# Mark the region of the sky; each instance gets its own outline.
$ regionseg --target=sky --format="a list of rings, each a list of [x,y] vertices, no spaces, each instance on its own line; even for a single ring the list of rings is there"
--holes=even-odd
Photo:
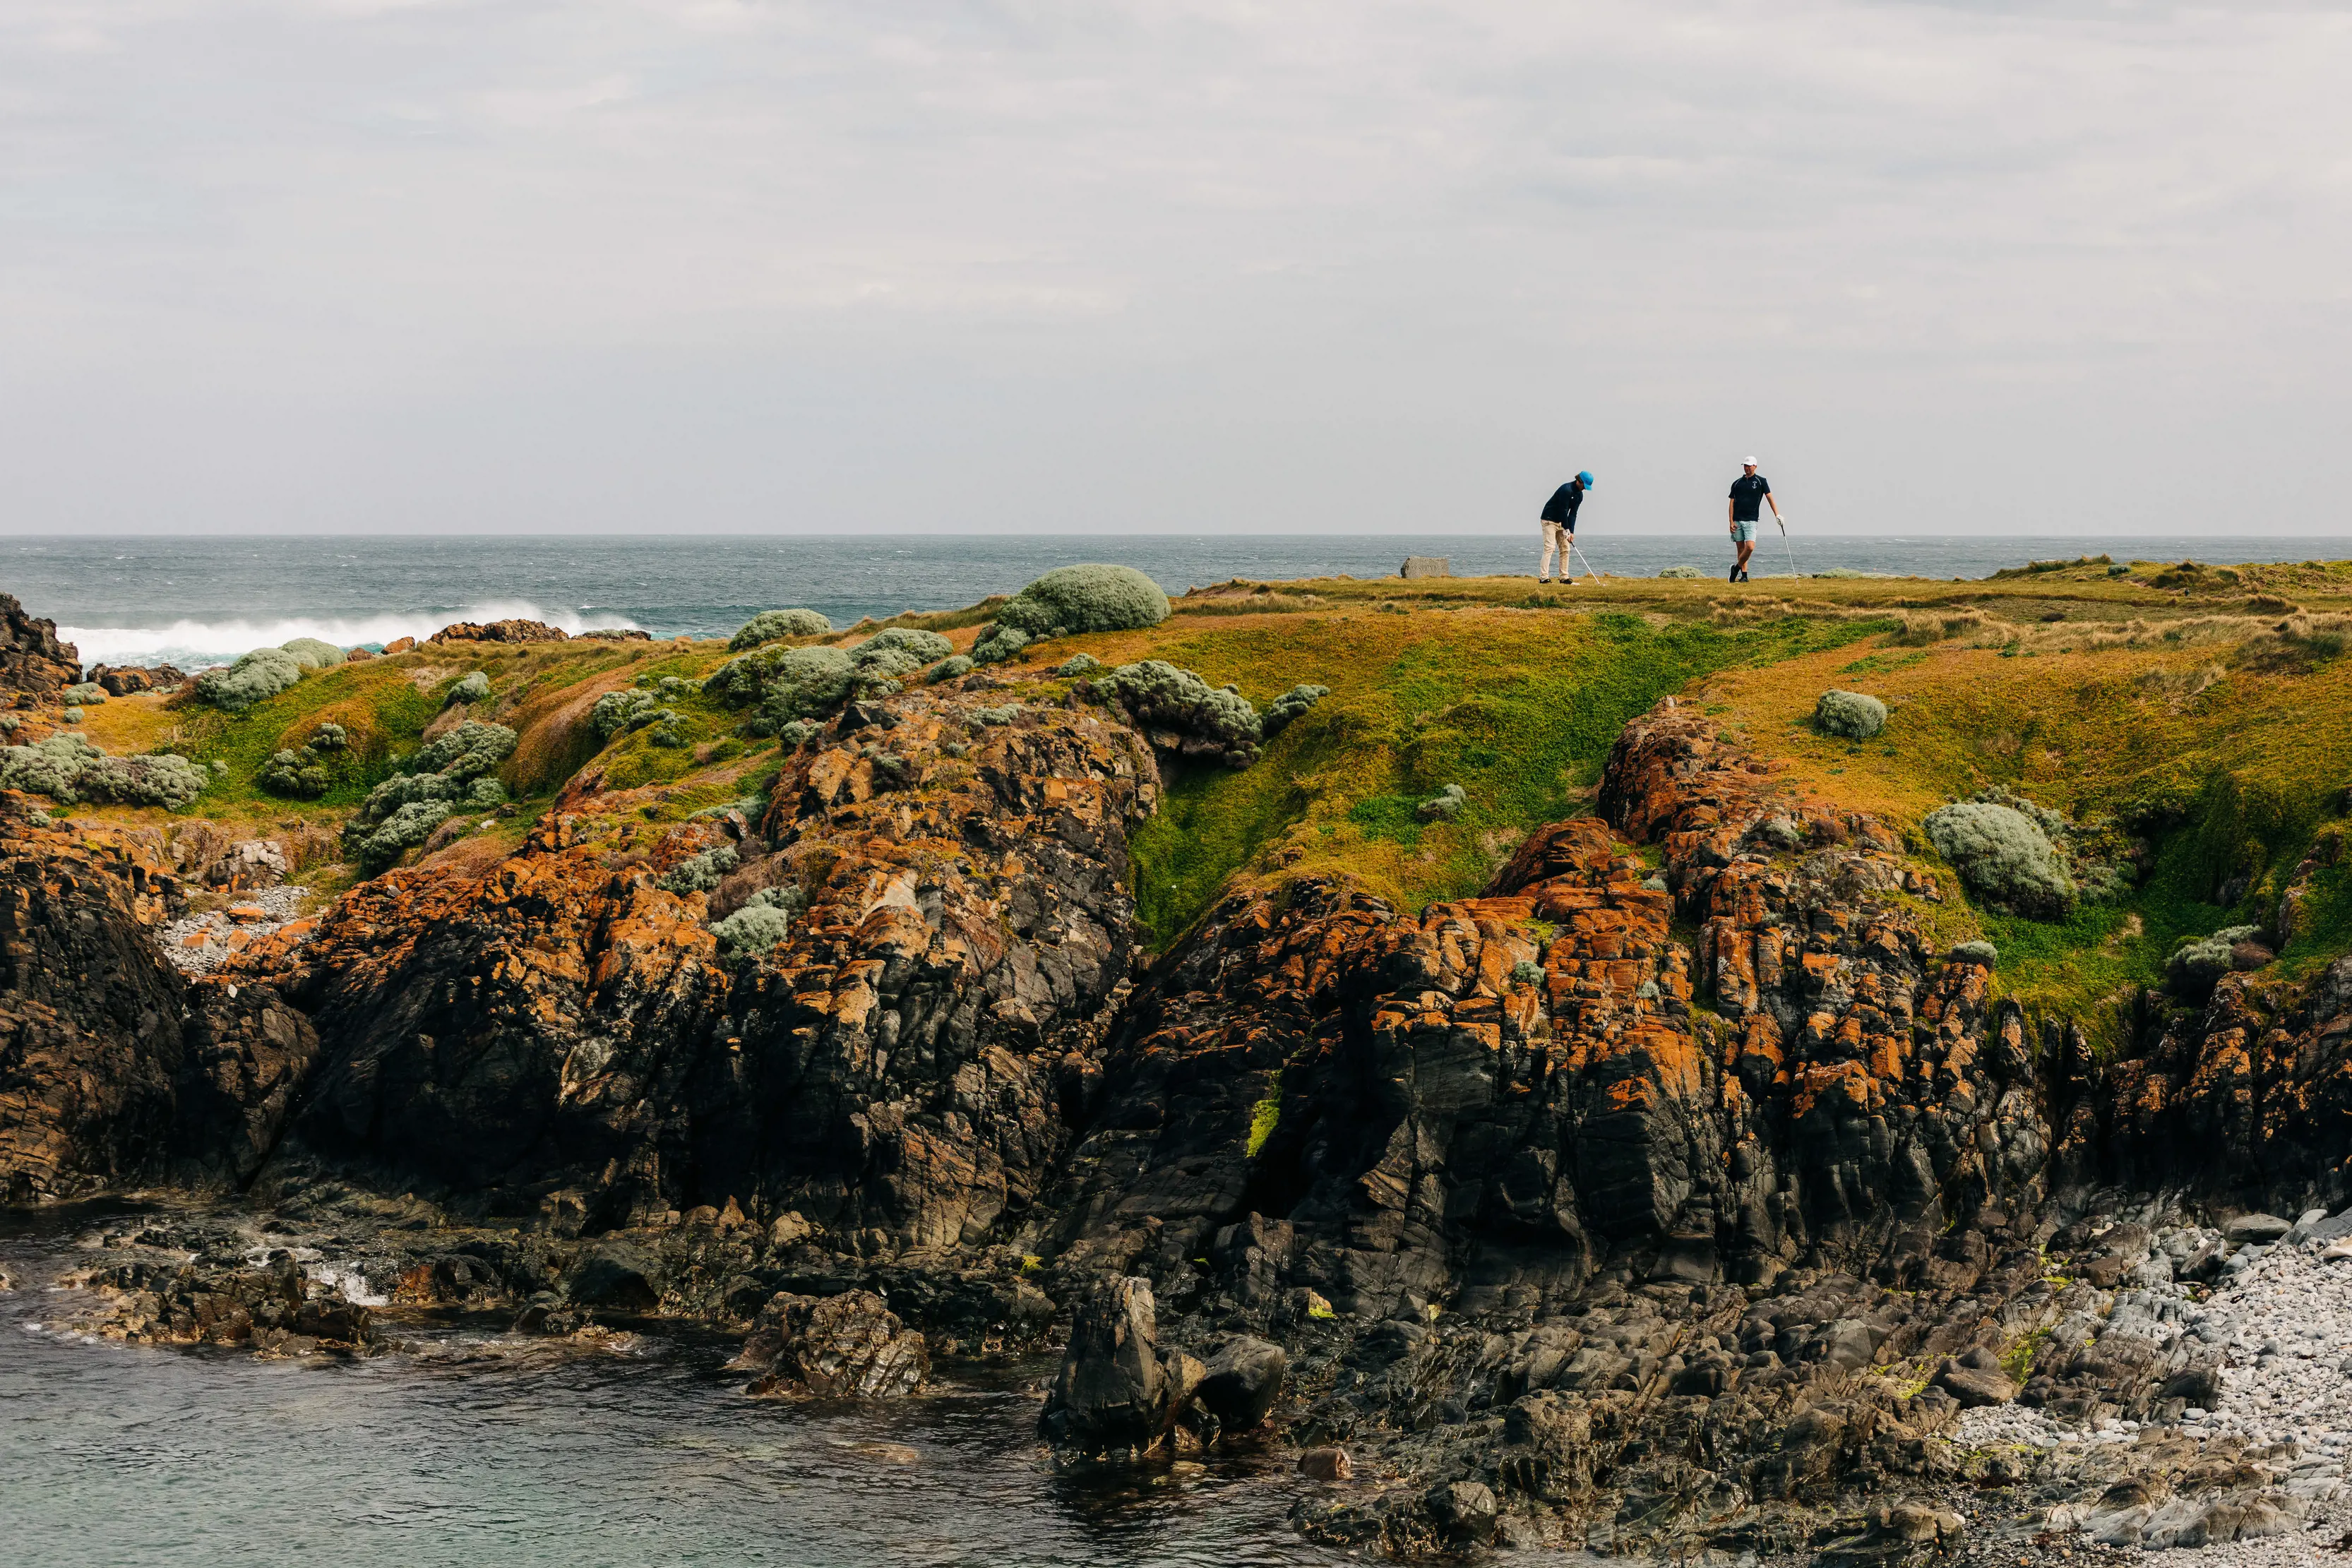
[[[1461,533],[1530,529],[1546,494],[1579,467],[1597,476],[1586,526],[1657,532],[1721,528],[1727,483],[1756,453],[1795,528],[1823,533],[2351,534],[2341,476],[2352,320],[2352,5],[1531,3],[742,0],[12,0],[0,9],[0,533]]]

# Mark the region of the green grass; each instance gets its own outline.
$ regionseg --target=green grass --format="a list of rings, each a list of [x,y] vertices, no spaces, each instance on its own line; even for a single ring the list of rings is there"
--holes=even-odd
[[[1847,643],[1884,623],[1790,617],[1735,630],[1691,620],[1657,624],[1625,612],[1560,616],[1488,612],[1444,618],[1285,615],[1279,623],[1203,631],[1156,649],[1157,655],[1198,670],[1214,685],[1233,681],[1259,704],[1300,680],[1328,685],[1333,693],[1275,740],[1258,765],[1244,771],[1187,772],[1169,782],[1160,811],[1134,838],[1138,909],[1153,946],[1163,948],[1193,925],[1232,879],[1281,844],[1282,875],[1346,874],[1405,907],[1475,894],[1517,841],[1534,827],[1578,813],[1622,724],[1695,676],[1735,664],[1764,663]],[[1470,800],[1454,821],[1418,823],[1413,810],[1447,783],[1462,785]]]

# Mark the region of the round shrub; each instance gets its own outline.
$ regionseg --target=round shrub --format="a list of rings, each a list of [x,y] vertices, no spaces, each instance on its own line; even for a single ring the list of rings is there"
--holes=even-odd
[[[895,627],[887,629],[849,649],[852,658],[862,663],[881,656],[884,650],[894,650],[913,656],[920,665],[948,657],[954,651],[949,639],[936,632],[914,628]]]
[[[1087,653],[1081,653],[1073,655],[1057,667],[1055,674],[1063,678],[1078,678],[1093,676],[1103,671],[1106,667],[1100,661]]]
[[[343,664],[347,657],[341,647],[316,638],[298,637],[279,645],[280,650],[291,655],[307,668],[331,668]]]
[[[1167,596],[1147,575],[1130,567],[1086,563],[1055,570],[1031,582],[998,611],[997,624],[1011,626],[1034,637],[1088,632],[1138,629],[1157,625],[1171,614]]]
[[[1819,729],[1856,740],[1866,740],[1879,734],[1884,728],[1888,712],[1881,699],[1864,694],[1834,689],[1824,692],[1818,700],[1814,721]]]
[[[955,654],[941,661],[929,671],[926,677],[927,684],[935,684],[957,678],[968,674],[974,668],[973,659],[966,655]]]
[[[767,903],[749,903],[710,927],[719,944],[719,956],[728,961],[746,961],[757,958],[779,946],[789,935],[793,916],[785,909]]]
[[[714,698],[734,704],[759,702],[776,723],[828,713],[846,700],[865,671],[842,649],[822,645],[784,648],[763,648],[728,661],[705,683],[704,691]]]
[[[913,652],[901,646],[862,644],[850,653],[861,680],[873,681],[894,680],[919,671],[927,661]]]
[[[825,635],[833,630],[829,620],[820,612],[805,608],[769,610],[756,614],[730,639],[729,649],[740,653],[777,640]]]
[[[256,781],[259,788],[273,794],[298,799],[316,799],[327,793],[330,780],[326,770],[313,760],[313,757],[289,749],[281,749],[274,754],[257,772]]]
[[[506,726],[468,720],[421,748],[410,760],[409,769],[415,774],[437,774],[463,782],[489,772],[516,750],[517,733]]]
[[[321,752],[343,749],[348,744],[348,734],[343,726],[330,721],[320,725],[306,743],[310,749]]]
[[[1014,656],[1033,640],[1030,635],[1015,627],[1000,622],[990,625],[974,643],[971,656],[979,664],[1001,663]]]
[[[657,880],[656,885],[665,891],[680,895],[712,892],[726,873],[735,869],[740,861],[739,852],[732,846],[721,845],[697,854],[682,862]]]
[[[486,700],[491,695],[488,674],[479,670],[468,674],[453,686],[445,700],[444,706],[461,702],[471,704]]]
[[[59,694],[61,702],[68,706],[102,706],[108,699],[108,695],[104,687],[95,683],[86,682],[66,687]]]
[[[1998,954],[1995,946],[1989,941],[1974,940],[1956,945],[1947,956],[1948,962],[1974,964],[1989,970],[1996,966]]]
[[[1686,565],[1675,565],[1661,570],[1657,575],[1662,579],[1698,579],[1711,575],[1697,568]]]
[[[231,713],[240,713],[257,703],[293,686],[301,679],[305,667],[291,654],[277,647],[253,650],[229,665],[208,670],[195,679],[195,695],[199,700]]]
[[[436,828],[454,814],[455,807],[447,800],[415,800],[402,805],[374,829],[355,835],[346,829],[346,850],[367,873],[373,875],[388,868],[406,851],[423,844]]]
[[[1927,815],[1923,825],[1937,852],[1952,866],[1969,891],[1991,906],[2038,918],[2059,919],[2070,910],[2078,891],[2059,852],[2034,820],[2011,807],[1980,801],[1968,801],[1940,808]]]

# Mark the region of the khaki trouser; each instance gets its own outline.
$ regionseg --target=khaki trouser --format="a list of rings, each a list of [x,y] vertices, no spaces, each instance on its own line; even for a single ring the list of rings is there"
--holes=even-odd
[[[1573,577],[1571,552],[1572,531],[1558,522],[1547,521],[1542,523],[1543,538],[1538,576],[1547,578],[1552,575],[1552,563],[1556,552],[1559,568],[1559,576],[1565,580]]]

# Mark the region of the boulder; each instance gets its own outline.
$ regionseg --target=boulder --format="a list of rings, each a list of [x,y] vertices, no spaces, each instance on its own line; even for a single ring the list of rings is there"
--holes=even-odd
[[[2279,1240],[2294,1228],[2294,1221],[2271,1214],[2248,1214],[2231,1218],[2223,1227],[2224,1238],[2232,1245],[2264,1244]]]
[[[1181,1413],[1179,1387],[1156,1343],[1156,1306],[1150,1281],[1140,1277],[1114,1277],[1074,1312],[1069,1343],[1040,1418],[1039,1432],[1058,1455],[1084,1458],[1139,1457],[1160,1445]]]
[[[1948,1393],[1965,1408],[1993,1406],[2015,1402],[2021,1388],[2001,1371],[1983,1370],[1951,1362],[1947,1364],[1936,1378],[1935,1385]]]
[[[1440,1537],[1450,1544],[1460,1546],[1486,1543],[1493,1535],[1498,1511],[1494,1492],[1483,1481],[1463,1480],[1439,1485],[1424,1494],[1423,1500]]]
[[[749,1393],[808,1397],[887,1397],[912,1394],[923,1385],[930,1369],[928,1344],[923,1333],[907,1328],[878,1295],[864,1290],[852,1290],[825,1299],[780,1291],[764,1305],[731,1368],[760,1372]]]
[[[524,643],[568,640],[568,634],[560,629],[537,621],[522,619],[509,619],[488,623],[457,622],[445,627],[427,639],[432,643],[478,642],[506,643]]]
[[[1262,1339],[1242,1336],[1230,1341],[1209,1358],[1196,1394],[1199,1403],[1215,1416],[1223,1430],[1235,1433],[1250,1430],[1263,1423],[1278,1397],[1288,1360],[1283,1347]]]
[[[80,674],[78,651],[73,645],[58,642],[53,621],[28,617],[16,597],[0,592],[0,692],[47,694],[78,684]]]
[[[574,1303],[630,1312],[650,1312],[660,1300],[661,1267],[649,1254],[624,1242],[607,1242],[590,1254],[572,1273],[565,1285],[565,1295]]]
[[[1297,1473],[1311,1479],[1328,1482],[1340,1482],[1351,1479],[1353,1476],[1352,1462],[1347,1449],[1337,1447],[1318,1447],[1302,1451],[1297,1462]]]

